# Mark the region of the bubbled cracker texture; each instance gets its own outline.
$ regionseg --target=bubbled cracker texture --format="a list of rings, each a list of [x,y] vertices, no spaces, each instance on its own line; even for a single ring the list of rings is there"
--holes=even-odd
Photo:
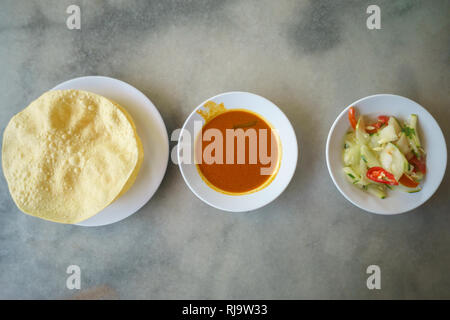
[[[144,157],[144,152],[142,143],[137,133],[137,130],[133,120],[131,116],[123,107],[118,104],[114,102],[113,102],[115,106],[119,108],[125,115],[132,126],[134,131],[136,140],[137,140],[138,150],[138,160],[135,168],[121,191],[114,200],[115,201],[116,200],[128,191],[134,183],[136,179],[142,164]]]
[[[119,107],[104,97],[88,92],[76,90],[58,90],[45,93],[26,108],[12,118],[4,132],[2,154],[3,169],[12,197],[19,208],[24,212],[37,217],[61,223],[77,223],[94,215],[110,204],[119,196],[129,180],[142,160],[140,142],[133,124]]]

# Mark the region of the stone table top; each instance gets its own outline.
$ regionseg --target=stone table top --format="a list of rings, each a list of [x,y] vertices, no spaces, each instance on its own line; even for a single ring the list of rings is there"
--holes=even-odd
[[[376,1],[381,10],[381,30],[369,30],[366,26],[368,1],[270,1],[178,0],[174,1],[72,1],[81,7],[81,30],[69,30],[66,25],[68,1],[3,1],[0,13],[0,126],[2,133],[11,117],[44,92],[61,82],[78,76],[105,75],[128,82],[146,94],[158,108],[170,133],[181,126],[194,107],[207,98],[226,91],[248,91],[264,96],[279,106],[292,122],[299,140],[300,161],[291,183],[278,199],[255,212],[232,214],[217,210],[200,201],[186,186],[176,165],[170,162],[165,177],[156,194],[139,212],[118,223],[102,227],[88,228],[47,222],[21,213],[12,201],[3,174],[0,179],[0,298],[24,298],[219,299],[388,298],[450,298],[450,212],[448,172],[434,196],[420,208],[404,215],[382,216],[366,213],[345,200],[333,184],[325,164],[325,143],[330,126],[343,108],[359,98],[376,93],[394,93],[413,99],[429,110],[439,123],[448,141],[450,122],[450,84],[449,1]],[[81,267],[81,290],[66,289],[67,268],[70,264]],[[378,265],[381,270],[381,290],[367,290],[368,265]]]

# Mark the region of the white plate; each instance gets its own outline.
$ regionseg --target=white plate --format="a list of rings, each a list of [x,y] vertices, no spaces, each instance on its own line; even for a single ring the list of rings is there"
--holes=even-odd
[[[180,158],[181,144],[179,140],[178,145],[178,160],[180,169],[183,177],[186,183],[194,194],[206,203],[218,209],[233,212],[240,212],[254,210],[263,206],[269,203],[278,197],[288,185],[295,171],[297,162],[298,152],[298,147],[295,132],[289,120],[277,106],[268,100],[255,94],[244,92],[228,92],[213,97],[206,100],[195,109],[188,118],[183,126],[180,136],[183,136],[183,132],[187,129],[191,136],[194,134],[194,121],[205,121],[196,111],[203,106],[206,101],[212,101],[218,104],[223,103],[227,109],[233,109],[240,108],[252,111],[260,115],[269,121],[274,128],[278,130],[281,143],[281,162],[279,170],[273,181],[266,187],[261,190],[254,193],[243,195],[227,195],[216,191],[211,188],[202,180],[194,163],[190,164],[180,163]],[[194,154],[194,143],[191,143],[191,154]]]
[[[120,80],[101,76],[88,76],[73,79],[62,83],[56,86],[52,90],[75,89],[89,91],[101,95],[118,103],[128,111],[134,120],[138,134],[142,141],[144,152],[144,159],[136,180],[132,187],[122,196],[100,212],[94,216],[77,224],[81,226],[102,226],[120,221],[133,214],[148,202],[158,188],[164,176],[167,167],[169,151],[168,137],[165,125],[158,111],[151,101],[141,92],[132,86]]]
[[[438,124],[428,111],[414,101],[400,96],[388,94],[378,94],[361,99],[353,103],[342,111],[335,121],[329,132],[326,147],[326,157],[328,169],[333,182],[345,198],[358,207],[369,212],[388,215],[403,213],[414,209],[420,206],[432,196],[442,181],[445,172],[447,161],[447,152],[444,137]],[[373,118],[379,115],[394,116],[402,121],[407,120],[410,114],[418,114],[418,120],[419,136],[427,154],[427,172],[424,180],[421,184],[423,188],[420,192],[411,194],[399,191],[388,191],[387,199],[379,199],[351,185],[346,179],[342,170],[343,166],[342,153],[344,135],[349,129],[348,110],[351,106],[355,107],[357,114]]]

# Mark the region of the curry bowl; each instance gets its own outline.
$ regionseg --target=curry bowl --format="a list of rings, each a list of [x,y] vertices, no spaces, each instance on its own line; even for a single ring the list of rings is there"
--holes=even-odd
[[[255,94],[244,92],[228,92],[209,98],[194,109],[185,122],[180,133],[177,149],[178,163],[182,175],[190,190],[200,199],[215,208],[231,212],[241,212],[255,210],[269,203],[278,197],[288,185],[296,169],[298,154],[297,140],[293,127],[283,112],[272,102]],[[245,148],[239,149],[239,134],[242,134]],[[236,142],[236,146],[228,145],[230,141]]]

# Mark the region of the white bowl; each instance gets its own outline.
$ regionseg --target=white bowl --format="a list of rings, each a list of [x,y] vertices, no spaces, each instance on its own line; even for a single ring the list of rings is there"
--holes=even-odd
[[[428,200],[438,188],[444,176],[447,162],[447,153],[445,139],[438,124],[428,111],[414,101],[400,96],[388,94],[378,94],[361,99],[353,103],[342,111],[333,124],[329,133],[326,146],[326,159],[329,172],[335,185],[345,198],[358,207],[369,212],[386,215],[399,214],[415,209]],[[357,188],[348,182],[343,172],[342,148],[345,134],[350,128],[348,117],[348,110],[351,106],[355,107],[357,114],[373,118],[379,115],[390,115],[402,120],[407,120],[410,114],[417,114],[419,136],[427,154],[427,172],[420,192],[410,194],[405,192],[389,190],[387,199],[379,199]]]
[[[298,152],[298,147],[295,132],[289,120],[277,106],[268,100],[255,94],[244,92],[228,92],[213,97],[206,100],[197,107],[187,119],[183,126],[180,137],[182,137],[186,129],[192,137],[194,130],[194,121],[202,121],[204,124],[204,120],[196,111],[204,105],[208,101],[212,101],[218,104],[223,103],[227,109],[246,109],[254,112],[260,115],[269,121],[272,126],[277,129],[281,144],[281,161],[279,170],[274,179],[268,186],[254,193],[242,195],[227,195],[214,190],[207,185],[200,176],[195,163],[187,164],[180,161],[181,144],[179,139],[178,146],[178,160],[181,173],[186,183],[194,194],[206,203],[218,209],[233,212],[240,212],[254,210],[267,204],[277,198],[288,185],[295,171],[297,162]],[[191,143],[191,154],[194,155],[194,143]]]

